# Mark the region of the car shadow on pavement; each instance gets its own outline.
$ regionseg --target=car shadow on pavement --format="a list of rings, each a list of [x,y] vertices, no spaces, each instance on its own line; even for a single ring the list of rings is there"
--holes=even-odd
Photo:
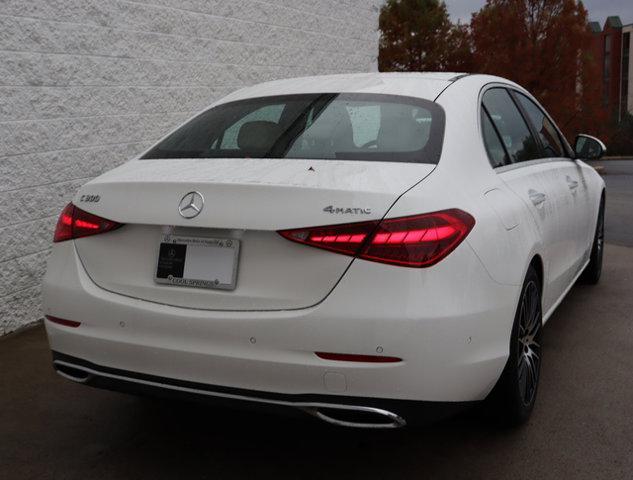
[[[295,418],[187,403],[137,399],[127,413],[127,426],[120,441],[133,437],[144,447],[142,451],[134,449],[133,453],[117,452],[129,456],[124,464],[137,463],[139,467],[154,469],[158,458],[163,472],[186,464],[187,474],[197,478],[211,466],[221,469],[221,478],[297,478],[322,478],[327,474],[339,478],[348,478],[362,475],[369,478],[392,477],[416,472],[421,464],[427,472],[442,464],[455,461],[450,452],[462,450],[457,446],[492,441],[511,441],[519,433],[490,425],[480,413],[473,411],[428,426],[397,430],[346,429],[321,423],[308,417]]]

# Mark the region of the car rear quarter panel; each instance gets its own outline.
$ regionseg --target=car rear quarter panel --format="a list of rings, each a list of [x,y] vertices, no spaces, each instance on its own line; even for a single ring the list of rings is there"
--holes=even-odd
[[[507,188],[500,176],[490,166],[480,130],[479,92],[490,81],[499,81],[494,77],[476,75],[458,80],[438,97],[437,102],[444,108],[446,115],[446,126],[442,154],[439,164],[430,176],[407,192],[392,208],[386,216],[392,217],[451,208],[460,208],[474,216],[476,223],[466,240],[481,261],[493,280],[501,284],[520,286],[531,258],[539,252],[539,237],[534,222],[526,208]],[[511,201],[514,221],[509,223],[506,217],[508,206],[504,204],[496,208],[490,203],[496,201],[485,194],[498,189]]]

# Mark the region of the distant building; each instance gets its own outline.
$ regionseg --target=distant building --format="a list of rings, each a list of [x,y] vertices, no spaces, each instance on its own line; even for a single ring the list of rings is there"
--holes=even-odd
[[[633,62],[631,59],[631,51],[633,51],[633,24],[623,26],[622,33],[622,63],[621,86],[621,112],[624,113],[626,111],[633,115]]]
[[[633,24],[623,26],[619,16],[609,16],[601,29],[599,22],[590,22],[590,27],[594,37],[593,51],[601,66],[602,80],[602,105],[613,118],[621,119],[627,112],[633,114],[633,63],[630,59],[630,53],[633,48]]]

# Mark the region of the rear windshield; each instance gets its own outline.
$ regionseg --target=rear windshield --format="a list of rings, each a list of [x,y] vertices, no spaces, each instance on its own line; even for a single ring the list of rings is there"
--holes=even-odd
[[[219,105],[202,113],[174,132],[144,155],[143,159],[194,158],[265,158],[358,160],[404,162],[438,163],[444,131],[444,112],[436,103],[418,98],[377,94],[328,93],[276,96],[248,99]]]

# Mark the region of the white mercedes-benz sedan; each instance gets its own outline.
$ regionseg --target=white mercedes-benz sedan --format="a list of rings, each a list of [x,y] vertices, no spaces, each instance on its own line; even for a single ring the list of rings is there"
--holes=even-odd
[[[517,424],[528,418],[534,405],[540,375],[542,327],[579,277],[590,284],[599,281],[602,263],[605,186],[599,175],[582,160],[599,158],[606,149],[598,139],[580,134],[572,149],[552,119],[529,92],[507,80],[492,76],[439,73],[373,73],[314,77],[274,81],[239,90],[212,105],[133,160],[85,184],[60,215],[43,287],[45,321],[56,371],[68,379],[88,385],[142,394],[177,396],[238,406],[291,407],[338,425],[387,428],[437,418],[487,399],[504,421]]]

